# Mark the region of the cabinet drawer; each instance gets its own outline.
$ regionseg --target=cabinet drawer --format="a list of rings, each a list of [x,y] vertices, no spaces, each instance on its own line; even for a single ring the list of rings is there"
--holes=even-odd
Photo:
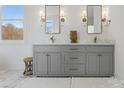
[[[82,51],[80,52],[85,52],[86,50],[85,46],[78,46],[72,45],[74,46],[61,46],[61,50],[64,51],[72,51],[70,52],[76,51],[80,51],[78,52]]]
[[[84,59],[86,58],[85,55],[86,54],[80,53],[72,53],[74,54],[70,53],[65,53],[64,56],[64,62],[67,63],[85,63],[86,60]]]
[[[67,74],[85,74],[85,65],[68,65],[64,67],[64,72]]]
[[[114,51],[114,47],[112,46],[87,46],[86,50],[87,48],[87,52],[113,52]]]
[[[51,52],[59,52],[60,51],[60,47],[54,46],[34,46],[34,51],[38,52],[36,51],[40,52],[38,51]]]

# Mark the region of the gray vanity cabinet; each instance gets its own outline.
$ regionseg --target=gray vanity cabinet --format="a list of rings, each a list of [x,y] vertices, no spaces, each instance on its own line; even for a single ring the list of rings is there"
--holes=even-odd
[[[56,52],[51,52],[53,53],[48,53],[48,60],[47,58],[48,62],[48,74],[60,74],[61,72],[61,66],[60,53]]]
[[[113,54],[111,53],[101,53],[100,58],[99,67],[99,71],[100,75],[112,75],[113,73],[113,60],[114,62],[113,58]]]
[[[61,61],[60,57],[61,57],[60,49],[59,47],[51,46],[43,46],[37,45],[35,46],[34,44],[33,52],[34,50],[33,56],[34,54],[33,61],[33,74],[37,76],[41,76],[56,75],[61,74]]]
[[[35,59],[35,64],[33,65],[35,65],[34,69],[34,73],[37,75],[42,75],[40,74],[44,75],[55,74],[60,74],[61,72],[60,73],[61,69],[61,65],[59,64],[61,64],[60,59],[60,53],[56,52],[42,52],[44,53],[40,52],[36,52],[35,54],[34,61]]]
[[[35,64],[33,64],[33,73],[37,75],[43,74],[47,74],[48,70],[47,72],[47,63],[48,65],[46,53],[38,52],[36,52],[34,53],[35,57],[34,55]]]
[[[111,62],[113,62],[112,57],[112,53],[88,53],[87,56],[87,75],[95,75],[95,76],[99,75],[97,76],[102,75],[112,75],[113,72],[112,71],[113,68],[112,67],[113,63]]]
[[[86,72],[87,70],[87,75],[96,76],[112,76],[113,74],[114,68],[113,70],[114,64],[114,47],[112,46],[89,46],[91,47],[87,47],[87,53],[88,51],[87,56],[87,68]]]
[[[96,53],[88,53],[87,56],[87,64],[86,62],[87,66],[87,70],[85,71],[87,71],[87,75],[98,75],[99,73],[99,55]]]
[[[85,68],[86,64],[85,66],[86,62],[86,54],[82,52],[75,52],[77,51],[73,52],[69,52],[65,51],[67,52],[63,53],[63,59],[64,57],[63,65],[64,63],[63,70],[65,75],[68,76],[68,75],[71,76],[75,76],[76,75],[81,76],[87,74],[85,72],[86,66]]]
[[[113,76],[114,74],[114,45],[34,45],[33,51],[34,49],[33,56],[33,75],[38,76]]]

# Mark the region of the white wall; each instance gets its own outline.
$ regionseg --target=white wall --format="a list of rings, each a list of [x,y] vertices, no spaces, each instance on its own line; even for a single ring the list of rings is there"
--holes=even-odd
[[[32,56],[32,45],[34,44],[51,43],[49,37],[50,39],[50,35],[49,34],[45,34],[44,27],[45,26],[41,25],[39,12],[41,8],[41,6],[25,6],[24,26],[24,40],[20,41],[6,41],[0,40],[0,69],[23,69],[24,67],[23,58],[27,56]],[[88,41],[93,41],[93,37],[97,34],[87,34],[86,29],[86,25],[84,26],[81,21],[81,11],[84,6],[61,6],[61,9],[65,11],[66,18],[66,22],[61,26],[61,34],[57,35],[55,35],[56,39],[55,43],[70,43],[69,31],[72,30],[77,30],[78,32],[79,42]],[[103,39],[111,39],[113,30],[115,31],[116,30],[118,31],[118,29],[112,29],[111,31],[110,32],[108,27],[103,27],[103,33],[99,35],[97,35],[98,36]],[[111,17],[115,18],[117,17],[114,17],[115,13],[113,12],[112,11],[113,16]],[[115,28],[116,25],[112,26]],[[117,21],[118,23],[120,22],[118,21]],[[113,20],[112,21],[113,23]]]
[[[116,59],[115,64],[115,68],[116,76],[119,76],[117,77],[124,80],[124,6],[111,6],[110,9],[111,16],[110,17],[112,21],[110,27],[110,29],[109,29],[112,33],[113,40],[114,39],[116,40],[115,49],[115,61]]]

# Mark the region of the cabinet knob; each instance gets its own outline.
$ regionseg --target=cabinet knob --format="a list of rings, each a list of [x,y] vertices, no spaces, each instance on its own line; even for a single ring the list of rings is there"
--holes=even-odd
[[[79,50],[76,48],[70,48],[70,50]]]

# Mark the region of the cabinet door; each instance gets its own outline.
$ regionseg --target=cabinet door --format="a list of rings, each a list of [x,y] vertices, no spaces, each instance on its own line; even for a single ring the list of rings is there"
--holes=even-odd
[[[60,53],[56,52],[52,52],[54,53],[48,53],[48,74],[61,74],[61,65],[60,62],[61,64],[60,59]]]
[[[96,53],[88,53],[87,56],[87,74],[90,75],[98,75],[99,73],[99,55]]]
[[[47,57],[45,53],[36,53],[35,56],[36,60],[35,58],[36,62],[35,61],[36,69],[36,74],[39,74],[37,75],[42,74],[47,74]]]
[[[110,53],[102,53],[100,57],[100,74],[103,75],[109,75],[113,73],[112,70],[114,69],[112,68],[113,66],[112,67],[113,63],[111,62],[113,62],[112,58],[112,54]]]

